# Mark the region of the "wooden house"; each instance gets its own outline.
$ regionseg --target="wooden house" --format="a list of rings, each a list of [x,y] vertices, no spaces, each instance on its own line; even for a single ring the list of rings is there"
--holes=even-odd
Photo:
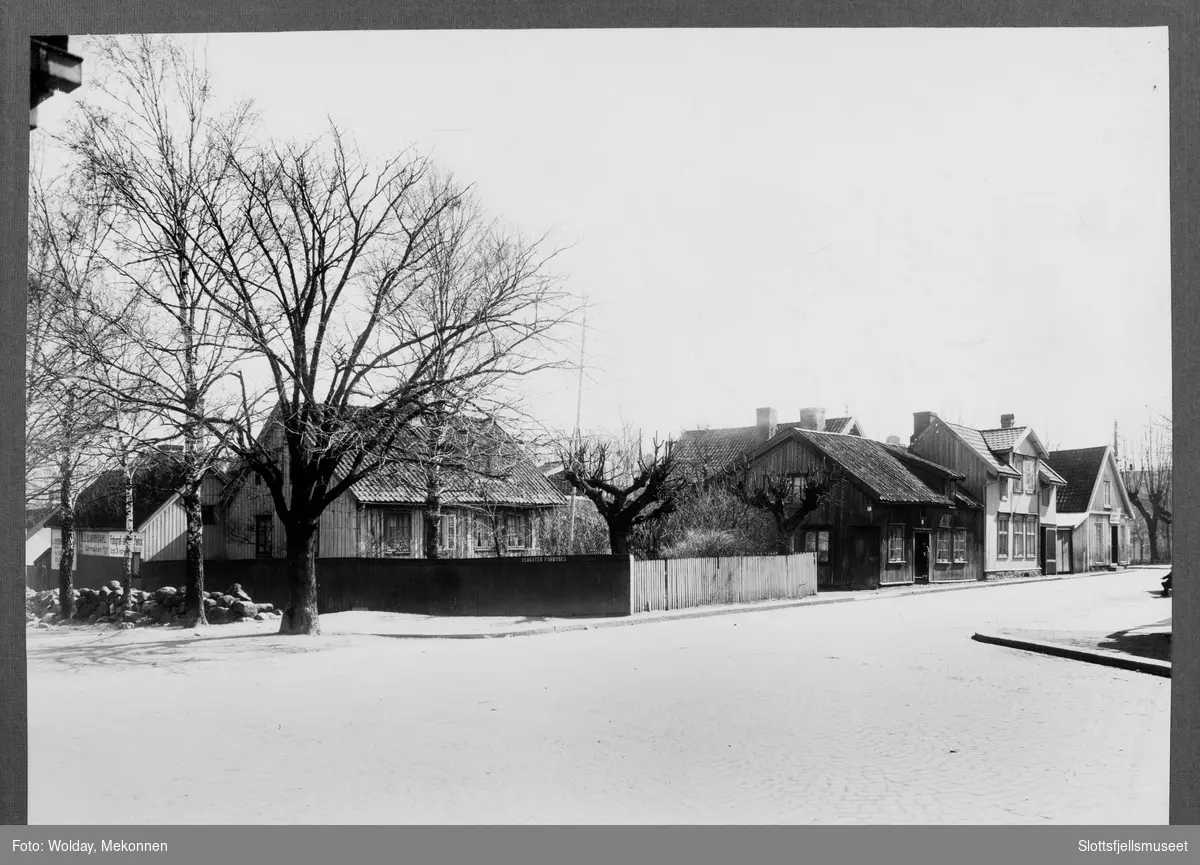
[[[438,530],[440,557],[453,558],[539,554],[536,514],[563,505],[566,499],[529,456],[492,421],[469,421],[489,424],[489,434],[503,444],[503,455],[492,458],[492,465],[469,471],[461,465],[443,469],[440,524]],[[354,484],[321,514],[316,542],[316,556],[324,558],[372,557],[425,558],[427,471],[402,442],[387,467]],[[248,470],[241,470],[227,489],[222,503],[226,557],[233,559],[285,557],[286,534],[268,489],[259,476]],[[267,429],[267,447],[282,448],[282,437]],[[282,459],[286,497],[287,493],[287,460]]]
[[[981,430],[947,422],[931,411],[914,414],[914,430],[908,451],[961,473],[960,489],[984,505],[984,573],[989,578],[1059,572],[1070,567],[1068,560],[1061,558],[1057,535],[1057,491],[1066,483],[1050,462],[1048,452],[1031,428],[1015,425],[1013,414],[1002,415],[1000,427]]]
[[[1052,464],[1067,482],[1059,493],[1058,527],[1060,548],[1070,559],[1072,572],[1078,572],[1117,567],[1129,563],[1134,511],[1111,446],[1055,451],[1048,456]]]
[[[908,452],[904,448],[870,440],[862,436],[819,431],[795,425],[779,431],[750,454],[750,478],[763,475],[797,475],[822,464],[838,467],[847,478],[837,486],[830,499],[799,526],[795,534],[796,550],[817,552],[819,587],[866,588],[909,583],[975,580],[982,578],[983,506],[960,488],[961,474]]]

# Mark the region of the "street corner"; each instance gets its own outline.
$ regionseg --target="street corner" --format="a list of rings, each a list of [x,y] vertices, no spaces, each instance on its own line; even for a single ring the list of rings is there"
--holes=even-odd
[[[1165,629],[1160,625],[1109,632],[1018,629],[999,629],[988,633],[976,632],[971,639],[979,642],[1034,653],[1155,675],[1166,678],[1171,676],[1170,650],[1171,638],[1169,627]]]

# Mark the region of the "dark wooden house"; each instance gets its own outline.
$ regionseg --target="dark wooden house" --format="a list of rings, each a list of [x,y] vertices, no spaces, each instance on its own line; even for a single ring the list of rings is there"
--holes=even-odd
[[[796,550],[818,553],[818,584],[823,588],[868,588],[907,583],[964,581],[983,579],[983,506],[957,487],[963,476],[953,470],[911,454],[906,449],[857,436],[790,427],[779,431],[750,454],[751,477],[764,474],[799,474],[821,464],[838,467],[845,476],[825,505],[807,517],[795,533]]]

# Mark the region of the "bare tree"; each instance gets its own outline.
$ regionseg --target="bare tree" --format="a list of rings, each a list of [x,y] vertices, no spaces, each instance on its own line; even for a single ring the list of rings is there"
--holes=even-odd
[[[621,437],[583,436],[576,438],[563,448],[560,457],[564,467],[563,476],[577,492],[590,500],[607,525],[611,552],[616,555],[628,555],[631,551],[630,539],[635,530],[664,519],[675,509],[679,495],[688,483],[681,461],[675,457],[672,439],[661,442],[655,439],[648,453],[643,450],[639,435],[633,435],[627,430]]]
[[[33,338],[27,346],[27,430],[30,449],[26,455],[27,471],[42,469],[40,495],[47,489],[57,489],[60,521],[59,596],[61,614],[69,619],[74,614],[75,506],[79,491],[98,473],[103,458],[100,451],[106,435],[105,424],[112,402],[93,386],[94,362],[80,347],[103,336],[96,333],[97,323],[87,311],[104,288],[104,268],[99,252],[107,233],[104,202],[80,203],[77,179],[46,186],[35,174],[31,180],[29,218],[30,243],[29,278]]]
[[[217,237],[211,258],[232,295],[211,294],[256,354],[268,386],[260,390],[244,375],[240,408],[227,414],[209,413],[209,425],[266,485],[286,533],[289,593],[279,630],[291,634],[319,634],[313,542],[321,512],[355,483],[371,475],[389,460],[399,436],[433,405],[473,383],[522,376],[555,364],[542,355],[556,327],[572,315],[539,243],[526,243],[490,223],[479,230],[483,238],[469,258],[471,280],[437,280],[435,255],[446,239],[456,211],[473,207],[466,193],[449,179],[436,176],[427,160],[405,153],[376,166],[360,156],[335,128],[325,138],[305,145],[271,145],[246,154],[232,148],[225,154],[241,185],[236,196],[209,201],[209,220]],[[226,226],[249,226],[248,246]]]
[[[1172,489],[1172,424],[1169,418],[1161,416],[1149,423],[1141,440],[1136,446],[1124,448],[1126,455],[1126,468],[1123,473],[1125,485],[1133,505],[1145,522],[1152,563],[1163,561],[1163,552],[1160,548],[1160,539],[1169,539],[1173,518]]]
[[[219,408],[220,388],[243,354],[230,323],[218,310],[213,297],[222,287],[221,272],[201,250],[220,243],[208,219],[208,207],[229,197],[237,179],[227,162],[228,152],[239,147],[252,118],[245,104],[218,116],[206,71],[169,36],[107,37],[96,42],[97,82],[72,123],[66,144],[82,169],[115,207],[106,260],[127,296],[92,314],[106,318],[110,329],[119,331],[128,350],[117,360],[106,345],[93,345],[97,357],[116,370],[124,387],[114,395],[140,412],[152,412],[181,440],[185,481],[181,492],[187,520],[186,610],[188,626],[205,625],[201,484],[220,453],[215,439],[205,434],[204,417]],[[222,241],[234,243],[247,226],[224,223]],[[123,383],[135,381],[132,391]]]
[[[838,467],[823,461],[805,470],[791,473],[755,472],[748,468],[743,468],[742,475],[735,483],[736,493],[743,501],[769,514],[775,522],[778,554],[787,555],[794,552],[794,533],[807,517],[831,500],[838,487],[845,479],[845,474]]]

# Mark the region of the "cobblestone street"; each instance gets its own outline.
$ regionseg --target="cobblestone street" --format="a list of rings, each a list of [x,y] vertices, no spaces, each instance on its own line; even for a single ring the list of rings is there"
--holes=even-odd
[[[1163,572],[1147,570],[1059,581],[497,640],[417,641],[336,635],[304,640],[263,636],[122,646],[119,639],[30,634],[31,823],[855,823],[1166,823],[1170,680],[973,642],[970,635],[984,627],[1130,628],[1168,618],[1171,601],[1152,595]]]

